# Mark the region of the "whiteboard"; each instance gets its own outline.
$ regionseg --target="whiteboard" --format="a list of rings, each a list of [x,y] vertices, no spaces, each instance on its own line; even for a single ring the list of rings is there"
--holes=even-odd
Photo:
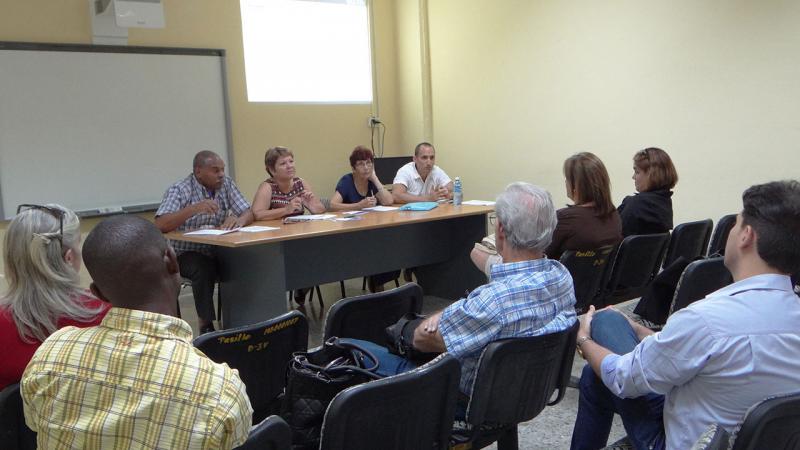
[[[123,211],[132,212],[152,209],[159,203],[168,186],[191,173],[193,155],[204,148],[217,152],[226,163],[227,173],[231,175],[230,159],[231,144],[225,73],[224,50],[16,43],[0,42],[0,207],[3,219],[11,219],[20,203],[59,203],[87,216]]]

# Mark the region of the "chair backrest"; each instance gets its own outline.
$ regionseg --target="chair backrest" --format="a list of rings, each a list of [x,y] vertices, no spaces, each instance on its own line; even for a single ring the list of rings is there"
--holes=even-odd
[[[307,350],[308,340],[308,324],[304,315],[296,310],[272,319],[251,325],[203,334],[194,340],[194,346],[216,362],[224,362],[237,370],[246,387],[247,393],[254,411],[253,422],[258,423],[267,416],[278,411],[277,398],[285,386],[286,369],[293,352]]]
[[[663,267],[667,266],[681,255],[690,261],[700,256],[704,256],[708,245],[713,226],[713,222],[710,218],[705,220],[683,223],[675,227],[672,233],[667,252],[663,262]]]
[[[379,448],[383,450],[426,449],[448,449],[456,407],[460,374],[460,363],[449,354],[442,354],[430,362],[414,370],[386,378],[351,387],[337,394],[327,409],[322,427],[320,448],[324,450],[354,450]]]
[[[475,429],[485,422],[504,424],[515,424],[530,420],[541,412],[563,380],[564,353],[571,350],[574,356],[574,343],[571,349],[567,348],[571,336],[577,330],[572,327],[560,332],[539,336],[498,340],[491,343],[483,350],[480,360],[467,410],[466,421]]]
[[[570,271],[573,281],[576,299],[576,313],[581,314],[588,310],[589,305],[602,306],[597,303],[601,294],[604,279],[608,276],[607,269],[610,265],[616,246],[611,245],[592,250],[568,250],[561,255],[560,262]]]
[[[746,414],[742,425],[734,439],[732,450],[746,450],[767,449],[771,450],[800,449],[800,392],[795,392],[766,399],[750,408]]]
[[[415,283],[408,283],[398,288],[376,293],[339,300],[329,310],[326,317],[323,336],[323,341],[333,336],[359,339],[377,343],[384,343],[386,339],[385,328],[393,324],[408,312],[421,313],[423,293],[421,288]]]
[[[288,424],[280,417],[276,415],[271,415],[253,428],[246,442],[235,449],[237,450],[287,450],[291,449],[291,430]]]
[[[727,238],[736,221],[736,214],[728,214],[719,219],[713,231],[712,237],[711,237],[707,252],[707,256],[724,255]]]
[[[566,346],[564,351],[556,388],[556,397],[546,405],[553,406],[560,402],[564,397],[571,378],[576,349],[576,341],[580,323],[576,321],[567,337]]]
[[[667,232],[662,234],[634,235],[624,238],[616,252],[603,298],[605,305],[641,296],[644,289],[659,271],[670,236]]]
[[[728,270],[724,265],[723,257],[717,257],[694,261],[684,269],[678,282],[670,308],[670,315],[698,300],[702,299],[707,295],[733,282],[732,276]]]
[[[17,383],[5,387],[0,393],[0,441],[2,449],[15,450],[33,450],[37,448],[36,441],[36,433],[29,429],[25,423],[22,401],[20,393],[20,385]]]

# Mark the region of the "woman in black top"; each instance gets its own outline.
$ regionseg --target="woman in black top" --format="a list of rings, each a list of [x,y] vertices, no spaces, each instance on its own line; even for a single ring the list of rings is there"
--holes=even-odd
[[[638,152],[633,156],[634,170],[633,178],[637,194],[625,197],[618,208],[622,223],[622,232],[623,236],[658,233],[664,233],[673,228],[672,191],[678,180],[678,174],[668,154],[662,149],[651,147]]]

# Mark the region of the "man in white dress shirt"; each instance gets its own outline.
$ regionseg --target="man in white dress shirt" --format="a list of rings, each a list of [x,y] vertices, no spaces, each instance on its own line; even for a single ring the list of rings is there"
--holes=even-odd
[[[399,169],[393,182],[392,195],[397,203],[425,202],[452,199],[453,189],[453,183],[449,176],[440,168],[435,165],[435,150],[432,144],[425,142],[416,145],[413,160]]]
[[[717,423],[730,433],[742,419],[749,407],[769,396],[796,391],[800,385],[800,301],[793,291],[789,275],[800,268],[800,186],[797,181],[782,181],[753,186],[743,193],[743,209],[727,239],[725,263],[735,282],[673,314],[659,333],[629,321],[616,311],[606,310],[594,314],[594,307],[582,318],[577,343],[588,363],[581,376],[579,408],[572,439],[572,449],[596,449],[605,446],[614,413],[620,414],[630,439],[636,448],[663,449],[689,449],[709,425]]]

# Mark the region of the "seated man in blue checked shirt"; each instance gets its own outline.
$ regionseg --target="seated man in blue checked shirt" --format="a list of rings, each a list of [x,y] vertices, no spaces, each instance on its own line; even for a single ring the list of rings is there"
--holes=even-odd
[[[550,243],[557,221],[555,211],[550,194],[542,188],[526,183],[518,182],[509,185],[497,198],[495,231],[498,251],[503,257],[504,263],[492,265],[490,282],[473,290],[468,297],[459,300],[421,322],[414,331],[413,347],[420,352],[448,352],[460,361],[462,367],[460,390],[467,396],[471,391],[481,353],[489,343],[501,339],[542,335],[562,331],[573,325],[576,320],[574,308],[575,300],[572,278],[567,270],[559,261],[547,259],[543,252]],[[390,353],[382,346],[362,341],[358,341],[377,356],[380,361],[378,372],[384,375],[392,375],[413,369],[417,363]]]
[[[596,449],[605,447],[614,414],[618,413],[635,448],[662,449],[689,449],[710,425],[717,424],[729,432],[742,420],[749,407],[769,396],[796,391],[800,385],[800,302],[792,290],[789,274],[800,270],[800,182],[784,181],[752,186],[743,193],[743,208],[727,238],[724,262],[735,282],[673,314],[659,333],[629,321],[619,312],[609,309],[594,313],[593,306],[581,320],[576,344],[587,360],[581,379],[579,407],[572,439],[572,449]]]
[[[164,233],[176,230],[180,231],[204,228],[219,228],[228,229],[246,226],[254,220],[249,203],[245,199],[232,179],[224,174],[225,164],[216,153],[205,150],[196,154],[193,161],[193,173],[169,187],[156,213],[155,225]],[[194,299],[199,319],[200,333],[214,331],[213,322],[215,315],[213,304],[213,292],[217,277],[217,263],[212,246],[180,241],[171,241],[178,256],[181,276],[191,280]]]

